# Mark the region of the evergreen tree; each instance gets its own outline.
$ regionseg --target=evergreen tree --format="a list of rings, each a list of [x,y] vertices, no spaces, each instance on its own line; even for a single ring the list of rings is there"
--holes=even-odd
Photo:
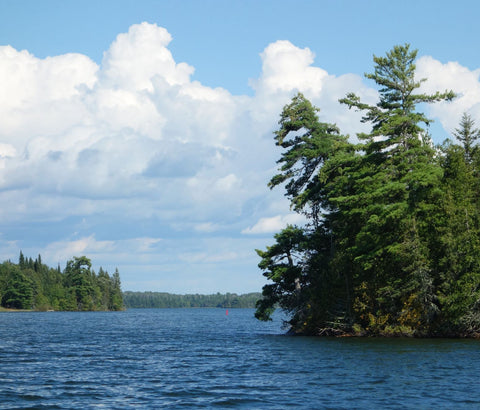
[[[279,122],[280,128],[275,133],[275,144],[285,149],[277,163],[281,164],[280,172],[272,178],[268,185],[271,189],[285,182],[286,197],[290,199],[292,207],[295,211],[304,213],[311,218],[314,223],[319,223],[321,206],[324,206],[319,171],[329,158],[336,152],[349,146],[346,137],[340,135],[338,128],[334,125],[320,122],[317,115],[319,109],[311,104],[302,94],[298,94],[292,98],[292,102],[283,109]]]
[[[109,310],[122,310],[124,307],[123,303],[123,299],[121,289],[121,284],[120,277],[117,267],[111,279],[110,297],[110,301]]]
[[[371,133],[358,135],[363,143],[357,148],[365,153],[354,175],[354,188],[351,195],[334,199],[342,213],[352,214],[357,220],[358,231],[351,231],[355,236],[350,251],[358,268],[353,279],[356,287],[355,309],[359,315],[353,318],[370,331],[383,331],[387,327],[394,329],[400,324],[398,312],[413,299],[418,300],[419,285],[430,272],[429,268],[403,257],[412,246],[427,250],[429,224],[425,224],[425,217],[436,204],[442,171],[435,161],[435,154],[427,132],[422,128],[421,124],[429,125],[431,121],[423,113],[415,111],[419,103],[429,103],[452,99],[455,95],[452,91],[430,95],[414,93],[425,79],[415,80],[415,61],[417,50],[411,51],[409,45],[395,47],[384,57],[374,57],[375,67],[374,73],[365,75],[380,86],[380,101],[374,106],[362,103],[355,94],[350,94],[339,102],[366,113],[361,120],[373,124]],[[426,303],[420,308],[426,311],[435,311],[436,307],[431,305],[434,295],[421,299]]]
[[[304,281],[301,260],[303,254],[305,242],[305,236],[304,231],[296,227],[289,226],[275,235],[276,243],[272,246],[267,248],[267,251],[256,250],[257,254],[263,259],[258,266],[264,271],[264,276],[274,283],[264,285],[262,293],[263,297],[257,304],[257,310],[255,315],[258,319],[265,320],[270,320],[270,316],[273,311],[276,304],[279,303],[282,308],[293,313],[298,316],[303,307],[300,302],[302,286]]]
[[[1,302],[3,307],[18,309],[32,309],[33,295],[32,286],[29,280],[22,272],[18,266],[7,262],[5,266],[6,268],[6,278],[5,289],[2,296]]]
[[[26,268],[25,267],[25,259],[23,254],[21,250],[19,256],[19,267],[22,269]]]
[[[275,143],[285,149],[279,161],[279,173],[272,178],[269,184],[270,189],[285,183],[286,196],[290,199],[293,209],[306,215],[311,223],[306,228],[288,227],[275,236],[276,244],[264,251],[256,250],[262,259],[259,266],[273,283],[264,286],[261,299],[257,304],[256,317],[262,320],[268,320],[276,304],[291,313],[290,325],[295,332],[308,332],[319,326],[318,320],[325,324],[331,320],[335,321],[337,317],[325,299],[331,300],[336,306],[335,312],[344,317],[348,298],[345,294],[347,287],[338,283],[346,283],[348,279],[345,272],[339,275],[333,274],[329,266],[333,255],[334,237],[332,226],[332,216],[335,212],[335,207],[329,199],[329,193],[334,187],[333,180],[344,177],[343,171],[351,161],[355,161],[354,146],[347,141],[347,137],[341,135],[335,125],[320,122],[317,115],[318,110],[300,93],[293,97],[292,102],[283,108],[279,123],[280,127],[275,133]]]
[[[64,272],[66,287],[74,289],[74,291],[76,302],[76,306],[75,310],[92,310],[94,307],[94,289],[92,281],[91,260],[83,256],[81,257],[75,257],[71,260],[68,261]]]
[[[262,259],[259,266],[272,283],[265,285],[255,316],[266,321],[277,304],[289,313],[292,331],[309,334],[336,334],[340,333],[429,335],[472,334],[480,331],[480,211],[480,157],[473,145],[479,134],[470,118],[463,116],[457,136],[464,146],[447,144],[442,152],[434,148],[426,128],[432,122],[416,108],[420,104],[451,100],[455,96],[451,90],[428,95],[417,92],[424,79],[415,79],[415,59],[418,52],[405,45],[395,47],[383,57],[374,57],[374,72],[365,76],[378,84],[380,99],[376,105],[365,104],[353,92],[339,102],[364,113],[362,121],[372,124],[371,132],[358,134],[360,144],[350,144],[335,127],[318,122],[315,109],[300,93],[283,110],[274,141],[284,149],[279,162],[281,171],[270,180],[270,187],[285,183],[286,194],[295,210],[306,215],[310,222],[304,229],[289,227],[275,237],[277,243],[265,251],[256,251]],[[283,244],[294,230],[301,240],[290,242],[297,253],[295,260],[290,260]]]
[[[443,196],[441,204],[442,216],[436,238],[437,242],[434,247],[435,253],[433,260],[440,275],[439,286],[439,295],[442,311],[439,327],[451,334],[472,334],[480,329],[480,307],[478,303],[480,296],[480,203],[478,174],[474,160],[477,154],[474,150],[471,155],[467,155],[467,147],[447,142],[442,146],[443,154],[440,160],[444,171],[442,183]]]
[[[458,129],[457,127],[453,133],[453,135],[463,144],[463,148],[465,152],[465,157],[468,162],[471,162],[474,152],[476,148],[475,144],[480,137],[480,130],[477,128],[475,128],[475,122],[470,115],[465,112],[462,116]]]

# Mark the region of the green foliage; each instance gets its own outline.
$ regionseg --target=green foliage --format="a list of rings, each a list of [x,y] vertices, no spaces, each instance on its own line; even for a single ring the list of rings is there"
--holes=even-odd
[[[40,254],[35,260],[25,258],[22,252],[20,252],[18,265],[7,261],[0,265],[0,299],[2,307],[16,309],[55,310],[120,310],[124,309],[118,269],[111,278],[101,267],[98,276],[91,268],[91,261],[84,256],[80,257],[75,257],[67,262],[64,272],[62,273],[59,267],[56,269],[43,265]]]
[[[6,261],[2,266],[1,273],[6,276],[2,292],[1,303],[3,307],[17,309],[31,309],[33,294],[31,281],[27,277],[17,266]]]
[[[256,301],[262,296],[258,293],[251,293],[239,295],[233,293],[205,295],[194,294],[186,295],[179,295],[161,292],[137,292],[127,291],[122,294],[126,308],[180,308],[203,307],[234,308],[254,308]]]
[[[259,266],[264,272],[265,276],[274,283],[265,285],[263,289],[263,299],[257,302],[257,310],[255,316],[262,320],[269,320],[274,307],[278,303],[283,309],[299,314],[303,307],[301,301],[302,297],[301,292],[302,286],[306,279],[303,274],[302,267],[298,262],[303,252],[306,239],[303,231],[297,227],[289,226],[275,235],[276,243],[272,246],[267,248],[267,251],[255,250],[262,259]]]
[[[379,102],[375,105],[366,104],[352,92],[339,102],[363,113],[362,121],[371,124],[371,132],[358,134],[360,144],[351,144],[335,127],[318,121],[317,110],[299,93],[283,110],[274,142],[285,149],[279,161],[280,173],[271,178],[270,187],[283,184],[293,209],[306,215],[310,221],[304,228],[288,227],[275,236],[276,243],[265,251],[257,251],[261,259],[259,266],[269,281],[264,287],[262,299],[257,303],[257,318],[267,321],[274,307],[279,306],[289,313],[291,329],[297,333],[332,335],[337,334],[443,336],[480,334],[480,154],[475,144],[480,134],[470,117],[465,113],[455,134],[462,146],[447,142],[441,147],[434,147],[426,128],[432,121],[416,109],[419,104],[449,101],[456,95],[450,90],[429,95],[416,92],[424,80],[415,79],[415,60],[417,52],[404,45],[395,47],[383,57],[374,57],[374,72],[365,76],[379,86]]]
[[[285,149],[278,161],[281,165],[279,174],[273,176],[268,186],[272,188],[286,182],[286,195],[291,201],[293,209],[299,212],[303,212],[310,216],[314,222],[317,221],[322,199],[321,186],[319,182],[319,171],[333,151],[337,151],[347,143],[346,138],[340,135],[338,129],[335,125],[319,122],[317,114],[319,109],[314,107],[300,92],[292,99],[292,103],[286,106],[281,114],[280,129],[274,133],[276,145]]]
[[[465,155],[465,159],[467,162],[471,162],[475,153],[476,148],[475,143],[480,137],[480,130],[475,127],[475,122],[468,113],[464,113],[460,121],[459,128],[455,129],[453,135],[462,143]]]
[[[424,131],[420,124],[423,123],[428,126],[432,121],[420,112],[416,112],[416,105],[422,103],[431,103],[446,100],[451,100],[456,96],[452,91],[440,92],[430,95],[414,93],[426,79],[415,80],[415,66],[414,61],[417,54],[417,50],[410,51],[410,46],[407,44],[402,46],[396,46],[383,57],[374,56],[374,73],[366,74],[366,78],[374,80],[379,87],[380,101],[374,106],[362,103],[359,98],[353,93],[348,94],[346,98],[339,101],[348,106],[365,112],[363,122],[372,123],[372,132],[368,134],[359,134],[360,138],[370,140],[371,148],[379,152],[396,144],[394,151],[402,150],[421,145],[422,140],[418,138]],[[392,153],[384,152],[385,156],[390,156]],[[376,141],[374,137],[381,137]]]

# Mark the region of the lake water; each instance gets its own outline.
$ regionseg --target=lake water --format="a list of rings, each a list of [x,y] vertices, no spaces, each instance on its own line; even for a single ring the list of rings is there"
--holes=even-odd
[[[68,409],[73,408],[219,408],[272,409],[295,408],[480,408],[480,341],[466,340],[368,339],[352,338],[329,339],[284,336],[279,313],[271,324],[254,320],[252,309],[230,309],[227,315],[224,309],[140,309],[123,312],[90,312],[0,313],[0,408]]]

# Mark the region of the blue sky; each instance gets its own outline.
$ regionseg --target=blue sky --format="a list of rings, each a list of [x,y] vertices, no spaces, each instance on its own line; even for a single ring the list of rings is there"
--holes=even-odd
[[[376,90],[362,75],[372,70],[372,54],[382,55],[394,45],[407,42],[419,49],[418,76],[428,78],[424,91],[452,89],[460,94],[456,102],[425,109],[436,122],[431,131],[438,144],[451,134],[464,110],[480,121],[480,57],[477,1],[412,1],[398,2],[318,1],[48,1],[0,0],[0,201],[0,258],[16,260],[20,249],[28,256],[40,254],[46,263],[63,266],[71,256],[87,255],[97,269],[100,265],[112,272],[118,266],[125,290],[151,290],[181,293],[239,292],[259,291],[264,282],[254,249],[268,246],[274,233],[287,223],[301,223],[301,218],[291,213],[281,190],[271,191],[265,185],[274,172],[279,154],[272,137],[281,109],[296,91],[303,91],[321,110],[321,120],[333,122],[352,137],[363,129],[358,116],[336,103],[347,91],[355,91],[366,101],[375,102]]]

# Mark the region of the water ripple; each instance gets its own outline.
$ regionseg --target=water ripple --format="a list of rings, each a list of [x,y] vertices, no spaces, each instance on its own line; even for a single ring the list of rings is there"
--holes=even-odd
[[[390,339],[318,339],[282,336],[280,315],[273,323],[265,324],[254,320],[252,309],[230,310],[228,317],[219,309],[171,309],[167,310],[135,310],[111,313],[42,313],[0,314],[0,408],[35,408],[40,409],[101,408],[114,409],[137,408],[242,408],[246,409],[323,408],[480,408],[480,391],[477,380],[480,369],[480,346],[478,341]]]

